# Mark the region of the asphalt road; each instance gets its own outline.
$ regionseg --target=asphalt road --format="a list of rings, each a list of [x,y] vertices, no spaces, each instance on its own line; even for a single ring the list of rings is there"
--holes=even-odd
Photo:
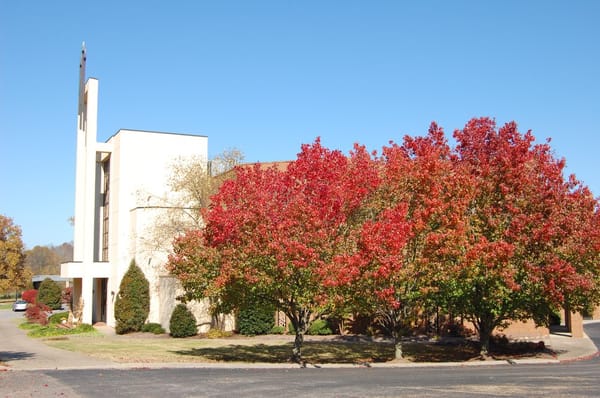
[[[600,393],[600,359],[596,357],[592,360],[550,365],[516,365],[396,368],[251,369],[159,369],[22,371],[0,372],[0,397],[60,396],[65,397],[205,397],[287,397],[291,396],[316,397],[501,397],[597,397]],[[586,332],[600,347],[600,323],[585,325]]]

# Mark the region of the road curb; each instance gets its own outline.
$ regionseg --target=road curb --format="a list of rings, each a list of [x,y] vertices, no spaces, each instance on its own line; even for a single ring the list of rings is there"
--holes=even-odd
[[[600,356],[600,351],[595,352],[595,353],[578,357],[561,360],[558,362],[562,364],[575,362],[582,361],[590,360],[596,357]]]

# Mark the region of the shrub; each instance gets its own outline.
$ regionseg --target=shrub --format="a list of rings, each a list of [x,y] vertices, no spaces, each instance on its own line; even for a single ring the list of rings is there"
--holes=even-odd
[[[141,331],[147,333],[160,334],[165,334],[165,330],[160,323],[145,323],[142,327]]]
[[[38,324],[42,325],[46,325],[48,322],[48,312],[52,310],[46,305],[42,303],[36,303],[34,304],[29,304],[25,313],[25,315],[29,322]]]
[[[273,327],[270,332],[272,334],[284,334],[285,330],[286,329],[282,326],[273,326]]]
[[[35,304],[38,292],[38,291],[34,289],[29,289],[31,290],[27,290],[22,293],[22,299],[26,301],[31,304]]]
[[[472,330],[464,326],[461,322],[457,322],[456,320],[451,319],[442,324],[441,329],[441,333],[443,336],[456,337],[468,337],[474,334]]]
[[[149,314],[150,298],[149,283],[141,269],[136,264],[133,259],[129,268],[124,275],[120,285],[119,292],[115,301],[114,314],[115,312],[116,325],[115,330],[117,334],[122,334],[140,331]]]
[[[224,338],[231,337],[234,333],[230,331],[224,331],[216,328],[212,328],[206,333],[204,337],[211,339]]]
[[[174,309],[171,316],[169,325],[171,337],[187,337],[196,335],[197,331],[196,320],[194,316],[185,304],[178,304]]]
[[[46,305],[53,310],[61,308],[61,298],[62,292],[60,286],[50,278],[45,278],[41,283],[38,292],[37,297],[37,301]]]
[[[88,324],[82,324],[74,328],[59,328],[48,325],[49,326],[41,326],[31,329],[27,334],[28,336],[33,337],[48,337],[69,335],[87,333],[97,333],[93,326]]]
[[[238,317],[238,321],[239,333],[243,335],[249,335],[249,336],[266,334],[270,332],[275,324],[274,320],[275,310],[273,306],[257,304],[240,310]]]
[[[48,317],[48,324],[53,325],[60,324],[64,320],[68,320],[69,313],[67,312],[60,312],[52,315]]]
[[[549,324],[550,326],[561,325],[561,317],[559,313],[557,312],[551,312],[549,316]]]
[[[328,325],[327,321],[322,319],[318,319],[314,321],[313,321],[309,327],[307,331],[308,336],[309,335],[327,335],[332,334],[332,330],[331,329]]]

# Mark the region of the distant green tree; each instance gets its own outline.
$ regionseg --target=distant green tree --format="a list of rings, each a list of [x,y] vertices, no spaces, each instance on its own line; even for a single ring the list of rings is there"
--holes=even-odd
[[[150,301],[150,296],[149,283],[141,269],[136,264],[133,259],[129,268],[121,280],[120,289],[115,302],[115,306],[114,310],[116,322],[116,333],[119,334],[141,331],[149,313]]]
[[[59,285],[50,278],[47,278],[42,281],[38,290],[37,302],[47,305],[50,309],[55,310],[61,308],[61,299],[62,291]]]

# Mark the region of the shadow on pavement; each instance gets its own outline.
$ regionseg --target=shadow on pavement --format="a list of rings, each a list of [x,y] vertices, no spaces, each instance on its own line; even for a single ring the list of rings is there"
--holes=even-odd
[[[0,362],[19,360],[33,358],[36,354],[28,352],[8,351],[0,351]]]

